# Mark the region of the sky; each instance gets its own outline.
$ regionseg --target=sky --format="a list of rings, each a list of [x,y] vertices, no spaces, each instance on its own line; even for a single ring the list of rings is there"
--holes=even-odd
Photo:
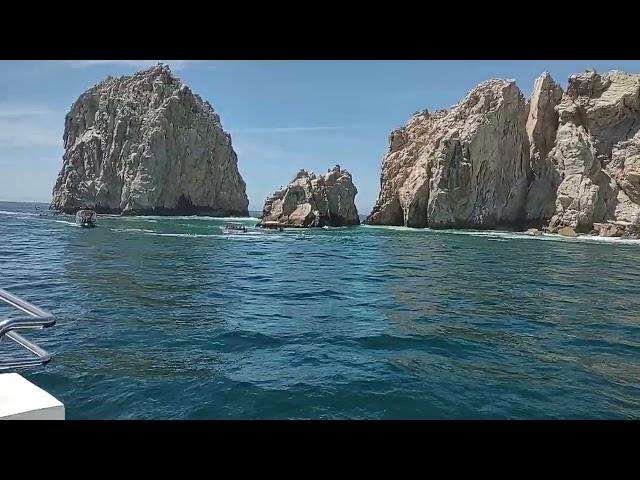
[[[570,74],[594,68],[601,73],[616,69],[640,74],[640,61],[530,61],[393,61],[240,61],[128,60],[0,61],[0,200],[50,202],[52,189],[62,165],[64,116],[81,93],[108,76],[128,75],[161,62],[169,64],[174,74],[204,99],[209,101],[221,117],[223,128],[231,134],[241,173],[246,182],[250,210],[260,211],[267,195],[288,183],[300,168],[322,173],[337,164],[351,172],[358,191],[355,202],[360,214],[369,214],[378,194],[381,161],[387,149],[388,136],[391,131],[404,125],[414,112],[451,107],[477,84],[491,78],[514,79],[527,98],[537,77],[546,70],[565,88]]]

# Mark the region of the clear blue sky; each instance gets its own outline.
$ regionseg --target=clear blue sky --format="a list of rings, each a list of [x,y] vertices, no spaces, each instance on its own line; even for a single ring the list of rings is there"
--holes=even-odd
[[[246,181],[251,210],[261,210],[265,196],[289,181],[299,168],[321,172],[337,163],[350,170],[359,191],[356,201],[360,213],[368,214],[375,201],[379,185],[380,163],[387,147],[387,137],[392,129],[402,126],[416,110],[451,107],[480,81],[492,78],[513,78],[528,97],[536,77],[546,70],[565,87],[569,74],[593,68],[601,72],[617,69],[640,74],[640,61],[542,61],[165,61],[186,84],[212,104],[221,117],[223,127],[231,133],[241,173]],[[62,163],[62,138],[65,114],[81,93],[107,76],[129,74],[157,63],[153,61],[0,61],[0,200],[49,202],[53,185]]]

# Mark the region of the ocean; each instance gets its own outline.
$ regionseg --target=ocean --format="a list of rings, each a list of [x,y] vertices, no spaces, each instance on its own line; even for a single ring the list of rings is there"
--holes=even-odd
[[[0,286],[52,312],[58,320],[53,328],[24,334],[54,355],[50,364],[18,372],[62,401],[69,419],[545,419],[640,418],[640,241],[476,231],[440,231],[368,226],[262,233],[224,234],[225,219],[202,217],[133,217],[99,216],[96,229],[77,228],[72,216],[40,216],[35,204],[0,203]],[[232,219],[253,227],[258,218]],[[9,349],[9,342],[1,342],[0,355]]]

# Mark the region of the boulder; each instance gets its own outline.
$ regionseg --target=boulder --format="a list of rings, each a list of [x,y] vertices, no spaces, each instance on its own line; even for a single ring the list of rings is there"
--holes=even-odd
[[[594,223],[594,229],[599,236],[606,237],[620,237],[624,235],[626,230],[624,226],[611,223]]]
[[[576,232],[573,228],[568,226],[564,226],[557,229],[556,233],[562,236],[571,237],[575,237],[577,236]]]
[[[265,202],[263,210],[262,221],[277,221],[287,226],[300,227],[344,226],[356,225],[360,223],[355,202],[357,191],[349,172],[337,165],[323,176],[301,169],[285,188],[270,195]]]

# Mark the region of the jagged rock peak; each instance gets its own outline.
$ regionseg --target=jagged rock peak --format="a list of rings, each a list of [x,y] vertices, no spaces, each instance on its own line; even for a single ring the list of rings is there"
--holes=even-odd
[[[79,208],[93,208],[100,212],[177,214],[192,213],[248,215],[248,202],[245,183],[239,173],[230,135],[222,129],[219,116],[208,102],[204,101],[172,74],[169,66],[161,64],[132,75],[106,79],[80,95],[65,118],[63,166],[53,191],[52,208],[72,212]]]
[[[555,211],[555,194],[560,180],[552,161],[548,156],[549,152],[554,147],[559,121],[557,107],[562,100],[563,92],[562,88],[556,83],[548,72],[544,72],[535,82],[532,94],[528,103],[529,109],[526,122],[526,127],[530,148],[530,162],[533,176],[531,180],[526,206],[526,222],[539,223],[548,221]]]

